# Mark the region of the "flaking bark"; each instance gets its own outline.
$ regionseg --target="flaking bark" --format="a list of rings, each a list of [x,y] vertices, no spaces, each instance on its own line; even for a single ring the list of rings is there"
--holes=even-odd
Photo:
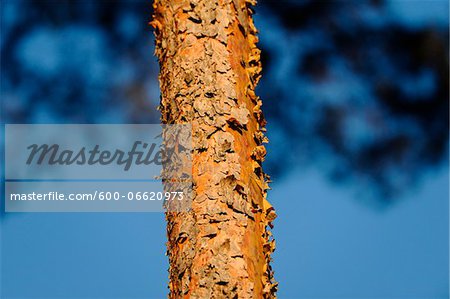
[[[260,51],[256,46],[258,40],[252,18],[252,6],[256,1],[232,0],[155,0],[152,25],[155,29],[156,41],[156,54],[160,62],[161,116],[163,124],[179,124],[188,123],[192,125],[193,158],[192,171],[194,195],[191,212],[166,212],[167,223],[170,289],[169,298],[275,298],[276,286],[269,263],[275,244],[268,227],[276,216],[274,210],[266,200],[269,178],[263,173],[261,165],[266,152],[264,144],[267,140],[263,132],[265,123],[261,110],[262,101],[254,93],[261,72]]]

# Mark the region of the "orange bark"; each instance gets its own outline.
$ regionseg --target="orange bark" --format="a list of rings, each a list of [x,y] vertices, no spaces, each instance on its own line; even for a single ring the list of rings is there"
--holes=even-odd
[[[190,212],[166,212],[167,223],[170,289],[169,298],[275,298],[276,287],[269,261],[275,246],[268,227],[275,216],[274,210],[266,199],[268,176],[263,173],[261,165],[265,154],[264,144],[267,140],[263,133],[265,123],[261,110],[262,101],[253,92],[260,77],[261,67],[255,27],[252,18],[251,1],[237,0],[155,0],[154,5],[154,18],[151,23],[155,29],[156,41],[156,53],[160,63],[161,111],[163,124],[191,124],[193,148],[192,157],[192,175],[194,196]]]

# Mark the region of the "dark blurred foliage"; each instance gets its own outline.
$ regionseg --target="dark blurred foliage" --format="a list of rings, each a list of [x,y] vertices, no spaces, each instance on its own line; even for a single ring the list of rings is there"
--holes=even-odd
[[[266,169],[275,179],[297,166],[303,168],[310,166],[321,169],[337,182],[350,182],[359,190],[365,191],[387,203],[398,194],[412,186],[430,169],[447,162],[448,134],[448,1],[277,1],[261,1],[256,10],[256,24],[260,31],[260,46],[263,51],[263,79],[258,88],[265,104],[264,109],[269,122],[269,136],[271,140]],[[159,118],[156,108],[159,96],[157,78],[158,66],[153,55],[153,35],[148,24],[151,14],[151,1],[25,1],[7,0],[1,2],[1,79],[2,123],[156,123]]]
[[[275,125],[269,133],[283,135],[272,139],[277,141],[271,148],[279,146],[278,139],[287,141],[284,151],[268,150],[273,157],[267,162],[275,175],[285,170],[283,166],[301,161],[303,167],[312,162],[316,165],[320,165],[338,182],[348,181],[359,185],[364,193],[371,193],[387,203],[408,187],[414,185],[427,170],[447,161],[449,96],[448,27],[448,1],[264,1],[260,18],[261,44],[264,53],[263,78],[260,87],[260,93],[265,101],[267,118]]]
[[[158,66],[153,55],[153,35],[148,24],[152,11],[151,3],[144,1],[25,1],[7,0],[1,2],[2,17],[1,22],[2,94],[5,122],[14,123],[62,123],[148,123],[157,122],[159,118],[155,101],[150,101],[150,97],[159,97],[157,80]]]

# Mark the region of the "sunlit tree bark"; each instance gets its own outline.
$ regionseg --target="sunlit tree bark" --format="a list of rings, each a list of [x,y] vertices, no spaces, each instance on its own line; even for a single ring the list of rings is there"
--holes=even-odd
[[[273,274],[269,263],[275,244],[268,227],[276,214],[266,199],[268,176],[263,173],[261,165],[266,152],[263,143],[268,142],[263,132],[265,123],[261,110],[261,101],[254,91],[260,76],[260,50],[256,48],[257,32],[253,24],[251,4],[255,1],[233,0],[155,0],[152,25],[155,29],[156,41],[156,53],[160,63],[161,112],[163,124],[179,124],[188,123],[192,125],[193,156],[192,168],[194,195],[191,212],[166,212],[167,223],[170,289],[169,298],[274,298],[277,284],[273,281]]]

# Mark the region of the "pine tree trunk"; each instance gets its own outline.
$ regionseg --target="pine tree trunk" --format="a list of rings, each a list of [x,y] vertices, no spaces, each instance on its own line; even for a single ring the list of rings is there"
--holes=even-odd
[[[161,112],[163,124],[179,124],[188,123],[192,125],[193,156],[192,174],[193,178],[194,198],[191,212],[166,212],[167,223],[170,289],[169,298],[275,298],[276,287],[269,261],[275,246],[268,227],[275,216],[274,210],[266,199],[268,176],[263,173],[261,166],[265,153],[264,144],[267,140],[263,133],[265,123],[261,110],[261,101],[254,91],[260,76],[260,50],[256,48],[257,38],[250,6],[255,1],[233,0],[155,0],[152,25],[155,29],[156,41],[156,53],[160,63]]]

